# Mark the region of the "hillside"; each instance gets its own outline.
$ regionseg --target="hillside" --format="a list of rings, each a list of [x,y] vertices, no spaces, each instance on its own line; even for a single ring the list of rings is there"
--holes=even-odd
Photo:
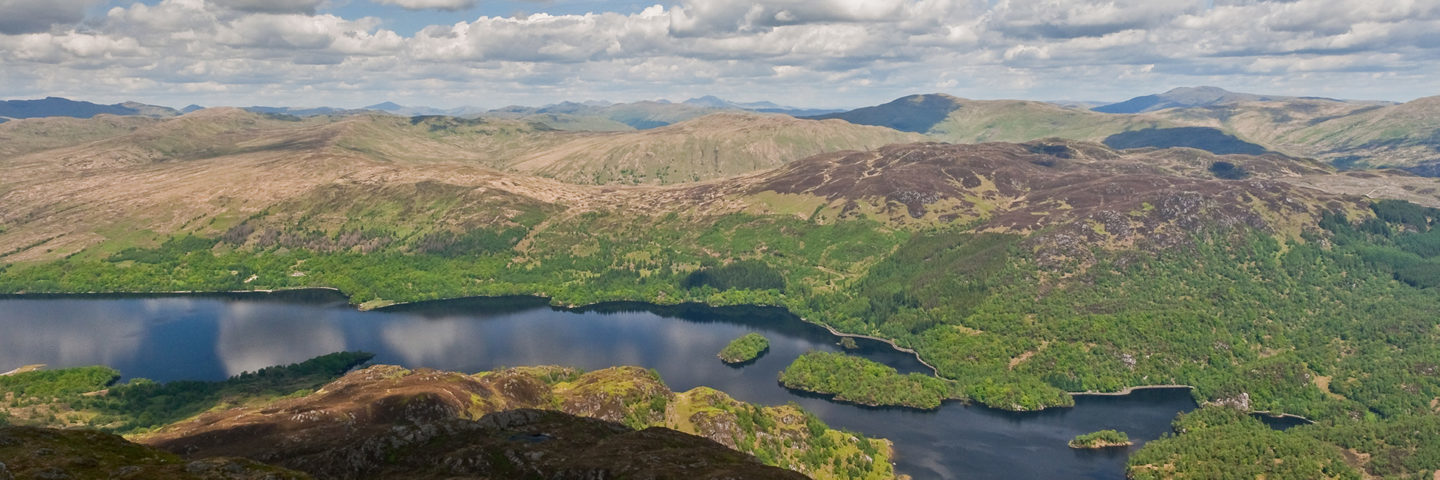
[[[836,121],[824,122],[800,121],[787,116],[743,113],[721,113],[644,131],[622,134],[575,136],[552,148],[519,156],[506,166],[511,169],[575,183],[605,184],[616,183],[652,183],[667,184],[721,178],[774,167],[813,155],[836,150],[877,148],[886,144],[916,141],[923,138],[882,128],[858,126]]]
[[[1005,141],[1027,141],[1051,137],[1097,141],[1116,133],[1145,128],[1154,128],[1167,125],[1159,120],[1137,117],[1104,115],[1043,102],[1004,100],[969,100],[942,94],[909,95],[883,105],[806,118],[821,119],[839,119],[858,124],[882,126],[909,132],[924,133],[935,139],[949,142],[966,143]]]
[[[43,99],[29,100],[16,100],[0,101],[0,118],[20,119],[50,117],[90,118],[99,115],[167,117],[179,115],[180,112],[170,108],[133,102],[126,102],[110,105],[105,105],[56,97],[48,97]]]
[[[1413,167],[1440,164],[1440,97],[1428,97],[1401,104],[1361,110],[1350,114],[1318,122],[1284,136],[1277,140],[1294,146],[1298,151],[1348,165],[1371,167]]]
[[[101,446],[90,452],[70,447],[66,457],[102,456],[106,463],[142,460],[173,469],[187,461],[226,467],[238,474],[248,470],[299,476],[294,470],[320,478],[510,478],[521,472],[553,478],[592,478],[607,475],[650,478],[834,478],[893,479],[889,443],[834,430],[794,405],[767,407],[746,404],[707,387],[673,393],[654,373],[637,367],[616,367],[587,373],[563,367],[523,367],[471,374],[381,365],[345,372],[344,363],[321,374],[300,375],[346,354],[332,354],[299,364],[241,375],[222,382],[176,382],[162,386],[141,380],[116,385],[78,380],[75,374],[100,367],[21,373],[0,385],[8,406],[0,409],[14,423],[50,427],[82,425],[131,433],[138,446],[99,432],[60,433],[32,428],[0,429],[0,452],[15,445],[3,442],[11,431],[29,437],[68,436],[73,444]],[[93,468],[95,463],[96,462],[25,462],[13,468]],[[137,426],[177,409],[194,412],[135,432]],[[290,383],[286,386],[268,385],[272,379]],[[198,393],[219,387],[220,395]]]
[[[309,475],[244,459],[217,457],[189,462],[172,453],[129,442],[119,436],[93,431],[66,430],[32,427],[13,427],[0,425],[0,458],[7,463],[0,463],[0,478],[12,479],[49,478],[163,478],[181,480],[288,480],[310,479]]]
[[[123,116],[102,115],[89,119],[77,119],[69,117],[57,117],[26,119],[0,123],[0,160],[33,152],[71,146],[78,144],[132,133],[143,127],[160,121],[154,118],[139,116]]]
[[[567,102],[541,107],[528,107],[514,106],[488,111],[483,115],[490,116],[533,120],[555,115],[571,119],[587,119],[591,122],[601,121],[612,122],[625,125],[633,129],[641,130],[659,127],[723,111],[727,109],[703,105],[650,101],[614,104],[600,104]]]
[[[1342,101],[1312,97],[1308,98],[1253,94],[1233,92],[1217,87],[1203,86],[1199,87],[1179,87],[1160,94],[1140,96],[1121,102],[1096,107],[1091,110],[1104,113],[1129,114],[1149,112],[1175,108],[1205,108],[1255,102],[1289,102],[1316,101],[1342,103]]]
[[[315,157],[363,157],[378,162],[463,164],[539,175],[574,183],[597,184],[664,184],[712,179],[767,168],[826,151],[871,148],[923,138],[886,129],[835,122],[802,121],[781,114],[720,113],[645,131],[601,132],[563,132],[535,122],[492,118],[467,119],[441,116],[402,117],[382,114],[298,117],[256,113],[234,108],[213,108],[162,121],[124,117],[103,117],[89,120],[39,119],[0,124],[0,154],[11,152],[11,158],[0,158],[14,166],[47,164],[61,157],[69,168],[86,169],[123,164],[139,164],[208,159],[231,156],[274,159],[300,155]]]
[[[401,302],[475,295],[542,294],[571,306],[613,300],[778,305],[839,330],[888,338],[919,352],[966,400],[1004,409],[1031,410],[1068,404],[1065,392],[1114,391],[1135,385],[1190,384],[1199,400],[1304,415],[1339,430],[1370,416],[1382,432],[1433,413],[1440,386],[1430,367],[1440,362],[1433,312],[1440,309],[1440,250],[1434,247],[1440,192],[1438,181],[1394,172],[1338,172],[1327,164],[1279,155],[1216,155],[1191,148],[1116,150],[1092,142],[1054,141],[960,145],[917,143],[821,154],[733,177],[672,185],[584,185],[511,172],[448,154],[407,154],[406,142],[463,152],[460,131],[514,127],[516,135],[567,141],[665,134],[666,129],[626,134],[575,134],[510,123],[374,116],[299,121],[220,111],[207,114],[244,127],[207,128],[193,116],[155,124],[136,134],[8,160],[0,187],[0,258],[2,292],[220,290],[336,286],[366,308]],[[99,153],[124,137],[127,147],[166,155],[109,162]],[[178,138],[213,138],[223,156],[162,134],[172,121]],[[844,125],[773,117],[782,125]],[[695,271],[714,282],[683,283]],[[1406,472],[1440,468],[1423,461]],[[1359,468],[1385,470],[1388,463],[1359,464]]]
[[[960,143],[999,141],[1021,142],[1049,138],[1100,141],[1114,148],[1175,147],[1197,148],[1220,154],[1255,154],[1272,151],[1294,156],[1316,158],[1342,168],[1404,168],[1424,176],[1440,171],[1440,125],[1435,124],[1437,97],[1419,99],[1405,104],[1235,93],[1212,87],[1178,88],[1162,94],[1145,96],[1088,110],[1049,103],[1008,100],[974,101],[942,94],[912,95],[881,105],[808,118],[845,120],[855,124],[882,126],[898,130],[926,134],[930,139]]]

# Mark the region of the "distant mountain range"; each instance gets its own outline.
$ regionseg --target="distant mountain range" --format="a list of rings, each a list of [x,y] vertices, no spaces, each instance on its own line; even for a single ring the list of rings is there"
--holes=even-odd
[[[1136,97],[1125,101],[1096,107],[1091,110],[1103,113],[1129,114],[1150,112],[1173,108],[1186,108],[1209,107],[1232,105],[1250,102],[1287,102],[1307,100],[1314,100],[1334,102],[1346,102],[1348,101],[1319,97],[1299,97],[1263,95],[1233,92],[1218,87],[1202,86],[1200,87],[1182,87],[1173,89],[1164,93]],[[1363,102],[1367,103],[1390,103],[1388,102]]]
[[[515,106],[492,109],[469,106],[442,108],[423,106],[408,106],[388,101],[359,108],[264,106],[250,106],[241,108],[256,113],[305,117],[327,115],[349,115],[370,112],[409,116],[499,117],[532,121],[560,130],[595,131],[617,131],[655,128],[722,111],[744,111],[802,116],[833,113],[839,110],[788,107],[771,102],[734,102],[713,96],[704,96],[677,103],[666,101],[643,101],[618,104],[604,101],[566,102],[537,107]],[[54,97],[38,100],[16,100],[0,102],[0,122],[12,119],[51,117],[89,118],[102,114],[125,116],[137,115],[159,117],[177,116],[206,108],[193,104],[180,109],[130,102],[111,105],[105,105]]]
[[[59,116],[81,118],[89,118],[103,114],[127,116],[134,115],[160,117],[178,116],[181,112],[167,107],[128,102],[106,105],[55,97],[47,97],[43,99],[31,100],[18,100],[0,101],[0,117],[11,119],[20,119]]]
[[[1222,154],[1275,152],[1319,159],[1343,168],[1397,167],[1428,176],[1440,171],[1440,96],[1400,103],[1238,93],[1214,87],[1181,88],[1088,109],[1082,105],[1066,106],[1055,103],[1011,100],[970,100],[943,94],[910,95],[884,104],[837,113],[806,117],[814,119],[836,119],[924,134],[940,141],[967,143],[994,141],[1028,141],[1053,137],[1101,142],[1113,148],[1152,148],[1189,147]]]
[[[852,123],[926,135],[934,140],[956,143],[1000,141],[1022,142],[1050,137],[1100,142],[1113,148],[1190,147],[1221,154],[1274,152],[1319,159],[1343,168],[1395,167],[1430,176],[1440,171],[1440,96],[1403,103],[1241,93],[1214,87],[1180,87],[1169,91],[1098,106],[1085,102],[1047,102],[1016,100],[971,100],[938,93],[906,96],[884,104],[842,111],[793,108],[770,102],[736,102],[708,95],[677,102],[660,100],[619,103],[600,101],[564,102],[543,106],[512,106],[488,110],[470,106],[439,108],[383,102],[356,109],[255,106],[243,108],[256,113],[302,117],[383,113],[408,117],[439,116],[523,121],[543,129],[590,132],[613,132],[654,129],[724,112],[775,113],[816,120],[837,119]],[[193,104],[181,110],[132,102],[109,105],[52,97],[39,100],[0,101],[0,120],[56,116],[87,118],[103,114],[126,116],[169,117],[193,112],[204,108]]]

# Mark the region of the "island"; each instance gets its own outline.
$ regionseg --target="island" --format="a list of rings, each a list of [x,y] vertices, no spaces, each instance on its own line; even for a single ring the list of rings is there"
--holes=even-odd
[[[929,410],[938,408],[944,399],[954,398],[952,385],[944,380],[919,373],[901,375],[893,368],[861,357],[829,352],[810,352],[800,356],[780,373],[779,380],[787,388],[826,395],[832,395],[835,400],[870,406],[895,406]]]
[[[734,339],[716,355],[725,363],[733,366],[745,364],[754,361],[769,350],[769,340],[762,335],[753,332]]]
[[[1126,433],[1111,429],[1107,429],[1077,436],[1068,443],[1069,447],[1079,449],[1099,449],[1117,447],[1124,447],[1133,445]]]

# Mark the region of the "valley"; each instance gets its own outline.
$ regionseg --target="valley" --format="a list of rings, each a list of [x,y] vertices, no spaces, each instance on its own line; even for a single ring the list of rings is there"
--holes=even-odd
[[[406,308],[419,302],[481,296],[538,295],[565,307],[625,303],[774,306],[839,332],[881,338],[916,352],[942,379],[919,375],[913,397],[897,400],[866,393],[894,389],[899,377],[844,358],[807,363],[793,385],[863,404],[935,407],[947,399],[1014,412],[1055,412],[1079,403],[1074,392],[1116,392],[1147,385],[1188,385],[1197,404],[1304,416],[1316,423],[1256,437],[1277,447],[1257,454],[1215,432],[1251,432],[1249,417],[1213,417],[1218,428],[1182,432],[1131,458],[1130,475],[1145,478],[1158,468],[1203,469],[1212,456],[1238,455],[1334,477],[1416,475],[1439,468],[1440,450],[1423,440],[1436,424],[1440,386],[1433,312],[1440,311],[1439,181],[1403,170],[1358,168],[1424,165],[1424,114],[1407,114],[1427,103],[1344,105],[1326,99],[1254,98],[1130,113],[1101,113],[1036,102],[975,102],[933,94],[813,120],[768,114],[719,112],[645,130],[604,132],[563,130],[525,119],[392,116],[372,113],[301,117],[212,108],[170,118],[25,119],[0,124],[10,154],[0,158],[0,292],[17,294],[276,290],[309,287],[336,288],[360,310]],[[1309,135],[1305,129],[1344,121],[1412,132],[1376,151],[1378,137]],[[1248,116],[1266,102],[1315,113],[1260,134]],[[1245,155],[1143,145],[1178,134],[1231,148],[1244,142],[1262,147]],[[827,376],[844,371],[877,372],[867,381]],[[1107,145],[1126,132],[1151,132],[1126,137],[1128,150]],[[1359,430],[1384,441],[1360,442],[1346,433]],[[77,132],[68,143],[57,141],[52,129]],[[1335,162],[1340,154],[1362,155],[1366,162]],[[1196,134],[1197,124],[1230,137]]]

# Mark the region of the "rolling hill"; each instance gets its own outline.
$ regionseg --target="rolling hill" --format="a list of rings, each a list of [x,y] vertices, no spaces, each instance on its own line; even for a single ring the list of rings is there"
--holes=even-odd
[[[180,112],[170,108],[133,102],[105,105],[56,97],[48,97],[43,99],[29,100],[16,100],[0,101],[0,118],[19,119],[49,117],[62,117],[89,118],[103,114],[123,116],[130,115],[165,117],[179,115]]]
[[[1105,115],[1043,102],[1008,100],[969,100],[942,94],[910,95],[879,106],[867,107],[840,113],[808,117],[814,119],[839,119],[858,124],[883,126],[902,131],[922,133],[941,141],[965,143],[1000,141],[1027,141],[1050,137],[1097,141],[1114,134],[1132,130],[1169,126],[1165,121],[1141,117]]]
[[[1232,92],[1218,87],[1202,86],[1200,87],[1179,87],[1163,93],[1136,97],[1122,102],[1094,107],[1094,111],[1105,113],[1130,114],[1156,111],[1175,108],[1197,108],[1216,107],[1255,102],[1297,102],[1312,101],[1346,103],[1340,100],[1312,97],[1293,97]],[[1382,103],[1380,102],[1362,102],[1366,103]]]
[[[1182,88],[1087,110],[1048,103],[1010,100],[973,101],[942,94],[912,95],[885,104],[807,118],[844,120],[858,124],[882,126],[903,131],[921,133],[935,140],[964,143],[995,141],[1028,141],[1049,138],[1101,141],[1115,148],[1188,147],[1222,154],[1275,152],[1318,159],[1343,168],[1406,168],[1419,175],[1440,171],[1440,124],[1436,124],[1438,96],[1399,103],[1236,93],[1213,87]]]
[[[1427,97],[1396,105],[1360,109],[1345,115],[1325,119],[1295,130],[1277,139],[1276,142],[1289,146],[1301,154],[1310,155],[1347,165],[1366,167],[1421,167],[1440,164],[1440,97]]]

